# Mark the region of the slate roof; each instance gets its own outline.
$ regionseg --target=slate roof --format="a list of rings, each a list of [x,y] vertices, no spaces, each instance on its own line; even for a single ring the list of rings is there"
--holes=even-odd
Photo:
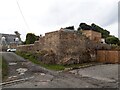
[[[15,40],[17,37],[16,35],[12,34],[4,34],[0,33],[0,41],[2,41],[2,37],[5,37],[6,44],[9,44],[16,43]],[[22,41],[18,42],[21,43],[21,42]]]
[[[67,32],[77,32],[75,30],[65,29],[63,27],[62,31]]]

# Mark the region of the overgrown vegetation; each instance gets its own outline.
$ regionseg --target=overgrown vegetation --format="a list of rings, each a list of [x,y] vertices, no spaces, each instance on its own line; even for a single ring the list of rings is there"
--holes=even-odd
[[[78,32],[81,33],[81,30],[92,30],[98,32],[100,32],[102,36],[102,38],[104,38],[106,43],[109,44],[115,44],[120,46],[120,42],[119,38],[116,37],[112,35],[109,34],[111,33],[107,30],[101,27],[100,26],[93,23],[90,25],[89,25],[85,23],[80,23],[78,28],[77,29]],[[23,42],[21,43],[26,44],[34,44],[35,41],[39,40],[39,36],[37,36],[33,33],[27,33],[26,38],[27,39]],[[67,26],[69,27],[65,27],[64,29],[75,30],[74,26]],[[18,31],[15,31],[16,35],[20,38],[20,33],[19,35]]]
[[[8,65],[5,59],[1,56],[0,57],[0,68],[2,72],[2,80],[4,81],[8,75]]]
[[[38,53],[30,53],[26,52],[28,53],[24,52],[18,52],[18,51],[15,53],[26,59],[34,63],[35,64],[39,65],[48,69],[57,71],[62,70],[64,70],[66,68],[75,68],[73,69],[78,68],[81,66],[92,64],[90,63],[77,64],[69,65],[64,65],[50,64],[45,64],[43,63],[39,60],[37,58]],[[45,52],[41,52],[41,53],[38,54],[40,55],[44,55]]]
[[[119,39],[114,36],[110,36],[106,38],[106,43],[111,44],[119,44]]]
[[[47,64],[43,64],[41,61],[37,60],[37,55],[36,57],[37,54],[30,53],[22,52],[18,52],[18,51],[15,53],[30,61],[34,63],[35,64],[37,64],[46,68],[49,69],[58,71],[59,70],[64,70],[66,68],[62,65],[55,65],[51,64],[53,65]]]
[[[108,30],[104,29],[97,25],[93,23],[90,25],[89,25],[85,23],[80,23],[80,24],[77,30],[79,31],[84,30],[91,30],[96,31],[101,33],[102,37],[103,38],[104,38],[107,44],[113,44],[120,45],[120,40],[116,37],[112,35],[110,35],[110,32]]]
[[[74,26],[70,26],[68,27],[63,28],[66,29],[75,30]]]
[[[79,28],[78,26],[78,30],[91,30],[99,32],[102,34],[102,38],[106,38],[109,37],[110,32],[105,29],[104,29],[97,25],[93,23],[90,25],[89,25],[85,23],[80,23]]]
[[[26,44],[32,44],[36,41],[39,40],[39,36],[34,35],[36,34],[31,33],[27,33],[25,42],[23,43]]]

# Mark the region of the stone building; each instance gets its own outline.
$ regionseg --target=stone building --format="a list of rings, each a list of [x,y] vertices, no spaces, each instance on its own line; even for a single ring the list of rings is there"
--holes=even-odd
[[[47,51],[51,51],[56,54],[57,58],[56,57],[55,62],[59,64],[62,63],[78,63],[82,61],[83,60],[78,59],[80,58],[80,53],[84,52],[86,49],[86,43],[85,38],[87,37],[84,37],[75,31],[73,30],[65,29],[61,29],[58,31],[47,33],[45,35],[45,41],[44,45],[45,44],[43,49]]]
[[[4,34],[0,33],[0,45],[4,51],[5,50],[8,48],[11,48],[16,46],[17,44],[21,44],[21,42],[17,36],[13,34]]]
[[[83,35],[84,35],[90,39],[91,40],[97,42],[101,42],[101,38],[102,40],[101,36],[102,38],[101,33],[91,30],[82,30]]]
[[[101,34],[98,34],[100,33],[90,31],[90,34],[97,34],[90,37],[92,38],[87,38],[89,37],[81,34],[81,33],[74,30],[67,29],[63,29],[61,28],[60,30],[46,33],[45,32],[45,36],[39,38],[39,41],[37,41],[33,44],[27,45],[21,45],[17,47],[18,52],[19,51],[34,52],[47,51],[47,53],[43,56],[41,61],[48,64],[69,64],[80,63],[94,61],[96,60],[96,49],[109,49],[110,47],[108,45],[100,43],[101,38]]]

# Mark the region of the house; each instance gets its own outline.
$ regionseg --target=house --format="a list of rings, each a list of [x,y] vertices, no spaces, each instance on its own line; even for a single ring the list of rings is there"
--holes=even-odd
[[[10,48],[19,44],[21,44],[21,42],[17,36],[13,34],[4,34],[0,33],[0,47],[1,45],[3,49],[5,49]]]

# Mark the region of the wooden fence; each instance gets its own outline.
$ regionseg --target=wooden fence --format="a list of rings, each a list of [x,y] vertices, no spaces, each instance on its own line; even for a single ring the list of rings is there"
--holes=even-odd
[[[112,63],[112,64],[116,63],[120,63],[120,51],[110,50],[98,50],[97,53],[97,61],[103,63]]]

